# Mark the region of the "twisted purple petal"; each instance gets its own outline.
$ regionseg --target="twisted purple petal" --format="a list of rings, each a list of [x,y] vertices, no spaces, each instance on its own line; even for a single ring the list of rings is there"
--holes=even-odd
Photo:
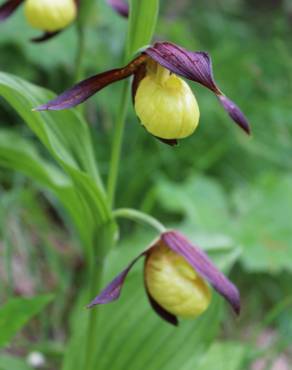
[[[75,106],[83,102],[100,90],[112,83],[126,78],[133,74],[140,65],[144,62],[147,57],[144,55],[140,55],[123,68],[115,69],[93,76],[87,79],[82,81],[47,103],[36,108],[34,110],[38,111],[51,110],[61,110],[70,108]]]
[[[123,0],[107,0],[108,5],[110,5],[117,13],[126,18],[128,18],[129,14],[129,7],[127,3]]]
[[[14,12],[18,7],[24,0],[9,0],[4,3],[4,4],[0,6],[0,21],[3,21],[13,14]]]
[[[139,255],[128,265],[126,269],[125,269],[109,283],[107,287],[96,297],[93,300],[87,307],[87,308],[91,308],[96,305],[109,303],[118,299],[120,295],[124,282],[129,272],[134,265],[138,260],[141,257],[146,253],[144,252]]]
[[[210,56],[205,52],[192,52],[174,44],[167,42],[159,42],[144,50],[145,55],[146,54],[158,63],[172,72],[176,74],[203,85],[217,95],[222,105],[234,122],[238,124],[245,132],[249,133],[250,130],[248,122],[244,115],[236,105],[229,99],[225,97],[215,82],[213,75],[212,62]]]
[[[248,134],[250,134],[250,127],[246,117],[236,104],[224,95],[219,95],[218,98],[220,102],[229,115],[235,123],[236,123]]]
[[[220,271],[217,268],[205,253],[199,248],[190,243],[183,235],[176,231],[170,231],[162,234],[161,239],[169,248],[180,255],[185,258],[188,263],[205,279],[213,286],[215,290],[225,298],[231,305],[236,313],[240,314],[240,295],[238,290],[234,284],[230,282],[228,278]]]

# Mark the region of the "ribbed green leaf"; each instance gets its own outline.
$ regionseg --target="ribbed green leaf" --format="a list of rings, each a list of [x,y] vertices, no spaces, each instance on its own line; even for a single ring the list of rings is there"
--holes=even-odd
[[[51,295],[44,295],[42,296],[37,296],[33,298],[29,299],[19,298],[12,299],[0,308],[0,346],[3,346],[9,343],[9,342],[18,331],[34,316],[38,313],[52,300],[53,296]]]
[[[71,205],[72,209],[71,213],[78,212],[78,217],[83,220],[84,228],[83,233],[88,235],[86,244],[88,259],[92,251],[93,238],[96,233],[99,226],[108,222],[111,218],[111,213],[106,202],[106,198],[98,171],[94,156],[93,149],[89,132],[87,125],[76,110],[70,110],[59,112],[33,112],[32,109],[40,104],[49,100],[53,97],[52,93],[44,89],[31,84],[19,78],[4,73],[0,73],[0,96],[4,97],[24,120],[30,128],[37,136],[60,166],[64,169],[74,185],[78,202]]]
[[[127,46],[127,56],[130,57],[141,48],[151,42],[153,34],[155,30],[159,9],[159,0],[130,0],[130,9],[129,26]]]
[[[23,173],[26,176],[37,182],[41,187],[52,192],[67,211],[79,234],[80,238],[84,245],[90,245],[92,239],[88,221],[83,217],[84,207],[80,201],[80,197],[76,191],[70,178],[57,167],[42,158],[36,149],[32,141],[23,138],[14,132],[7,130],[0,130],[0,166]]]

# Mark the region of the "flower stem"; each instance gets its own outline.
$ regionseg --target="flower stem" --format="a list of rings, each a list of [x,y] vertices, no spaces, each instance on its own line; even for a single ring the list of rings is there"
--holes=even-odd
[[[126,208],[122,208],[114,211],[113,212],[113,216],[116,218],[125,218],[133,220],[146,225],[150,226],[156,230],[160,233],[162,233],[166,231],[166,230],[165,226],[156,219],[155,218],[140,211],[134,209]]]
[[[128,101],[130,89],[128,80],[123,82],[123,87],[120,102],[118,113],[117,121],[116,122],[113,140],[110,165],[108,183],[108,196],[109,202],[111,207],[113,207],[115,199],[115,194],[118,175],[120,158],[121,154],[122,144],[126,117],[128,105]]]
[[[95,308],[89,310],[88,326],[86,337],[85,358],[84,364],[85,362],[84,370],[94,370],[94,358],[96,342],[96,334],[98,318],[98,314],[99,310]],[[97,267],[96,265],[91,274],[90,281],[89,296],[89,300],[91,300],[99,289],[101,283],[103,272],[103,263],[99,262]]]
[[[83,61],[85,50],[85,31],[83,26],[81,25],[77,25],[77,33],[78,37],[77,42],[77,49],[75,65],[74,82],[75,83],[79,81],[83,78]]]

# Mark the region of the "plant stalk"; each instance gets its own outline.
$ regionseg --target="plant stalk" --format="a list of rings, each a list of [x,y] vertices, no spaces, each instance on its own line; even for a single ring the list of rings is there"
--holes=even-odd
[[[116,218],[124,218],[139,222],[145,225],[147,225],[151,227],[160,233],[162,233],[166,231],[166,229],[163,224],[153,217],[142,212],[134,209],[126,208],[123,208],[113,211],[113,216]]]
[[[120,102],[118,113],[117,121],[116,122],[113,140],[110,165],[108,183],[108,196],[110,207],[114,206],[116,188],[119,168],[123,138],[125,124],[127,111],[128,107],[128,102],[130,90],[130,86],[127,80],[123,82],[123,87]]]

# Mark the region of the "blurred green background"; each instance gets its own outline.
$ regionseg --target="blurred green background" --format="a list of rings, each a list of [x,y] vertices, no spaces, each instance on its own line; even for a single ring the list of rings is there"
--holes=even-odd
[[[179,146],[171,148],[150,137],[141,127],[131,106],[127,122],[118,192],[118,205],[137,208],[152,214],[170,227],[179,228],[204,248],[213,252],[219,262],[222,251],[234,262],[230,277],[240,288],[242,296],[242,315],[237,320],[226,310],[216,343],[211,346],[208,356],[200,362],[199,370],[219,370],[223,344],[239,360],[221,369],[281,370],[292,369],[292,295],[291,291],[292,265],[292,29],[292,7],[290,1],[262,0],[176,0],[163,2],[156,36],[158,40],[169,40],[190,49],[208,51],[212,57],[216,81],[225,94],[235,100],[249,118],[252,128],[252,137],[247,137],[234,125],[209,91],[195,84],[191,84],[199,103],[201,116],[199,128],[194,135],[180,142]],[[49,315],[45,312],[32,321],[2,354],[4,358],[9,353],[16,357],[24,357],[33,350],[42,351],[48,360],[44,368],[55,369],[61,358],[68,331],[66,316],[82,279],[83,260],[70,223],[64,211],[51,194],[20,174],[1,167],[0,180],[0,302],[4,302],[11,296],[32,296],[38,293],[54,292],[58,298],[48,307]],[[8,21],[0,25],[0,70],[17,75],[59,93],[73,83],[76,42],[76,30],[72,27],[57,38],[41,45],[30,44],[27,40],[36,33],[27,26],[21,9]],[[97,1],[96,8],[88,24],[85,62],[86,76],[119,66],[126,30],[126,21],[120,18],[102,1]],[[90,99],[86,105],[86,114],[94,140],[95,153],[99,160],[103,176],[107,175],[112,131],[121,84],[114,84]],[[37,146],[44,157],[49,157],[21,120],[4,101],[0,99],[0,144],[10,139],[12,147],[18,143],[14,140],[16,134],[28,138]],[[153,237],[151,233],[124,221],[121,230],[121,248],[142,247]]]

